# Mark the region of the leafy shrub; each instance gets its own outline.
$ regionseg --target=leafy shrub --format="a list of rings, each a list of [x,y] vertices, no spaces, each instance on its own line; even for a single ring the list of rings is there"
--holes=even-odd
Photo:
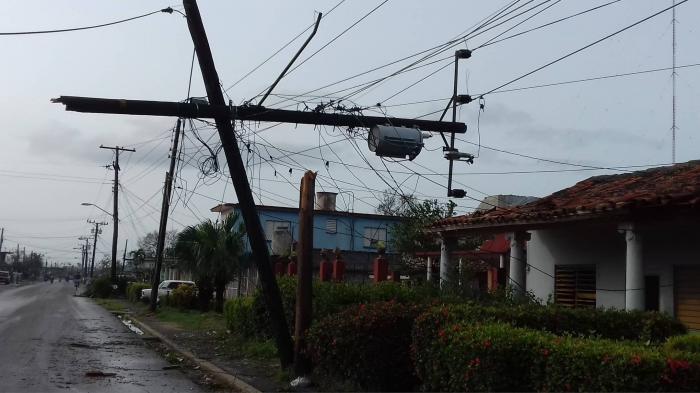
[[[168,302],[170,306],[178,308],[182,310],[194,308],[196,307],[196,299],[195,290],[193,286],[189,285],[180,285],[171,292],[168,297]]]
[[[240,298],[236,298],[226,301],[224,308],[224,316],[226,323],[228,329],[242,337],[252,337],[256,334],[252,311],[254,299],[251,297],[242,297]]]
[[[140,299],[142,290],[151,288],[152,284],[144,282],[131,282],[127,287],[127,299],[132,302],[138,302]]]
[[[422,389],[430,391],[534,391],[538,381],[533,380],[532,370],[543,367],[541,349],[546,347],[550,334],[527,329],[515,328],[506,324],[479,325],[459,324],[448,325],[438,330],[435,336],[430,333],[423,335],[428,319],[419,319],[415,325],[413,350],[416,371],[423,384]]]
[[[309,331],[307,338],[307,350],[316,368],[315,373],[326,375],[357,385],[357,388],[380,391],[401,391],[410,390],[418,383],[409,354],[413,322],[420,311],[419,306],[401,304],[394,302],[378,302],[372,304],[353,306],[340,313],[331,315],[317,322]]]
[[[435,391],[657,391],[691,391],[700,389],[700,357],[684,353],[676,353],[674,357],[669,357],[658,347],[630,341],[616,341],[555,335],[551,333],[515,327],[502,323],[475,324],[467,322],[449,323],[449,315],[440,311],[443,322],[435,329],[436,313],[426,313],[418,317],[414,326],[412,350],[417,374],[424,390]]]
[[[90,297],[107,298],[111,295],[113,290],[111,281],[109,276],[104,276],[95,279],[90,283],[86,291],[86,295]]]
[[[431,286],[417,287],[410,287],[394,282],[385,282],[375,285],[348,283],[338,283],[314,281],[313,286],[313,292],[312,307],[314,320],[319,320],[325,317],[343,310],[349,306],[376,302],[393,300],[399,303],[420,303],[428,301],[437,295],[436,290]],[[293,333],[297,282],[296,278],[282,277],[278,279],[284,309],[291,333]],[[252,318],[255,326],[254,331],[262,338],[271,338],[269,318],[262,292],[258,291],[253,295]]]
[[[670,337],[664,345],[664,349],[669,353],[680,352],[688,352],[700,355],[700,335],[694,334],[685,335]]]
[[[685,333],[686,329],[680,322],[665,314],[654,312],[630,311],[595,309],[575,309],[552,306],[530,305],[498,306],[485,306],[473,303],[447,306],[433,311],[433,318],[438,323],[443,320],[468,322],[491,321],[505,322],[517,327],[532,328],[546,331],[560,335],[568,334],[573,335],[614,339],[647,341],[658,343],[665,341],[668,337]]]

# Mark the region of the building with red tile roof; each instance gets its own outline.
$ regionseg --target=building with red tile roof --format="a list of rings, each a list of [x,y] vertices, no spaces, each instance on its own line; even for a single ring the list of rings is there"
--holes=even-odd
[[[586,306],[613,307],[623,309],[656,309],[676,315],[691,328],[700,329],[700,180],[700,160],[684,163],[619,174],[592,177],[533,202],[510,208],[496,208],[441,220],[429,229],[442,235],[445,244],[455,244],[454,239],[475,233],[484,234],[508,233],[510,241],[509,282],[518,291],[532,291],[538,298],[576,307]]]

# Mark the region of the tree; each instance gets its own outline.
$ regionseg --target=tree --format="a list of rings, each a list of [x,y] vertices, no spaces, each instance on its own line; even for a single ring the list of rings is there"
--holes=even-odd
[[[137,243],[138,247],[143,253],[145,257],[150,257],[154,258],[156,255],[156,251],[158,235],[158,231],[153,231],[148,233],[143,237],[139,239]],[[177,240],[178,233],[175,229],[170,231],[166,231],[165,237],[164,252],[164,257],[170,257],[174,256],[174,246]]]
[[[245,231],[242,223],[238,228],[234,228],[239,220],[238,214],[232,214],[219,223],[208,220],[194,226],[188,226],[177,237],[174,250],[182,267],[192,272],[199,290],[200,308],[203,311],[207,310],[213,293],[215,292],[215,311],[223,312],[224,293],[226,285],[239,272],[240,259],[243,252]]]
[[[425,230],[439,220],[453,216],[456,204],[451,200],[446,203],[441,203],[436,200],[419,200],[412,195],[400,195],[396,193],[385,193],[383,199],[377,207],[378,213],[402,217],[402,221],[390,228],[390,232],[394,248],[401,254],[401,269],[406,273],[412,275],[423,272],[425,268],[425,261],[415,257],[415,252],[428,251],[440,251],[440,244],[439,239],[435,234],[429,233]],[[471,249],[475,246],[471,239],[460,241],[460,247]]]

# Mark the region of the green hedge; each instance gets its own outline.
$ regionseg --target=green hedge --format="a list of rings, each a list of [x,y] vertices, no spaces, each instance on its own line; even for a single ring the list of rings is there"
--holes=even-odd
[[[422,309],[418,306],[401,304],[393,302],[378,302],[351,307],[342,312],[328,316],[312,326],[307,337],[308,352],[315,366],[315,371],[318,375],[329,376],[338,381],[346,382],[357,388],[373,391],[402,391],[411,390],[418,384],[409,353],[413,322]]]
[[[253,297],[243,297],[241,298],[236,298],[226,301],[224,308],[224,315],[227,327],[230,331],[237,334],[242,337],[253,337],[256,335],[255,326],[253,319]]]
[[[685,391],[700,391],[700,356],[677,349],[670,353],[665,347],[651,346],[635,342],[561,336],[531,329],[519,328],[503,323],[476,324],[468,322],[442,323],[436,328],[436,313],[424,313],[417,319],[413,334],[413,354],[417,373],[422,382],[422,389],[433,391]],[[441,311],[437,314],[446,320],[450,317]]]
[[[430,286],[420,287],[410,287],[394,282],[384,282],[377,285],[346,283],[337,283],[314,281],[312,307],[314,320],[319,320],[330,315],[341,311],[349,306],[354,305],[393,300],[400,303],[423,303],[437,296],[436,290]],[[270,328],[269,318],[264,299],[259,289],[252,297],[252,304],[250,308],[251,316],[244,318],[253,322],[253,328],[244,330],[260,338],[266,339],[272,336]],[[289,325],[290,333],[293,333],[297,282],[295,278],[282,277],[278,279],[285,315]],[[238,322],[226,320],[231,327]],[[229,314],[231,318],[234,314]]]
[[[167,296],[168,300],[169,306],[175,307],[181,310],[190,309],[196,308],[197,304],[197,300],[194,287],[189,285],[180,285],[171,292],[169,296]]]
[[[109,276],[103,276],[95,279],[91,281],[86,290],[86,295],[90,297],[105,298],[109,298],[113,291],[111,280]]]
[[[472,303],[466,304],[443,306],[433,311],[433,319],[438,323],[445,321],[454,321],[475,322],[490,321],[505,322],[517,327],[521,327],[547,331],[559,335],[565,334],[619,340],[632,340],[655,343],[662,343],[669,337],[686,333],[686,328],[678,321],[666,314],[656,312],[626,311],[607,309],[575,309],[552,306],[526,305],[500,306],[487,306]]]
[[[152,284],[144,282],[131,282],[127,287],[127,299],[132,302],[136,302],[140,301],[141,295],[141,291],[144,289],[150,289]]]
[[[669,338],[667,342],[664,345],[665,350],[670,353],[677,352],[687,352],[697,354],[700,356],[700,334],[689,334],[687,335],[677,336]]]
[[[629,341],[623,342],[590,338],[562,337],[550,333],[515,327],[502,323],[480,324],[460,323],[444,325],[435,332],[433,318],[419,316],[413,334],[413,351],[417,374],[422,381],[422,389],[432,391],[654,391],[696,391],[700,389],[700,364],[693,355],[676,353],[677,357],[670,357],[659,347]]]

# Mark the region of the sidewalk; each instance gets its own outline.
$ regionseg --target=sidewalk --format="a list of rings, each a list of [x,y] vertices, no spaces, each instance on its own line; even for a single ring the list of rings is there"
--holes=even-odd
[[[222,383],[236,388],[241,391],[251,393],[263,391],[289,391],[288,382],[281,380],[278,360],[268,362],[243,358],[240,354],[232,353],[226,345],[227,333],[222,325],[218,330],[189,328],[173,322],[164,322],[146,309],[144,305],[131,303],[125,300],[109,299],[121,305],[126,311],[124,317],[131,318],[146,333],[157,338],[174,352],[179,353],[179,357],[187,359],[212,375]]]

